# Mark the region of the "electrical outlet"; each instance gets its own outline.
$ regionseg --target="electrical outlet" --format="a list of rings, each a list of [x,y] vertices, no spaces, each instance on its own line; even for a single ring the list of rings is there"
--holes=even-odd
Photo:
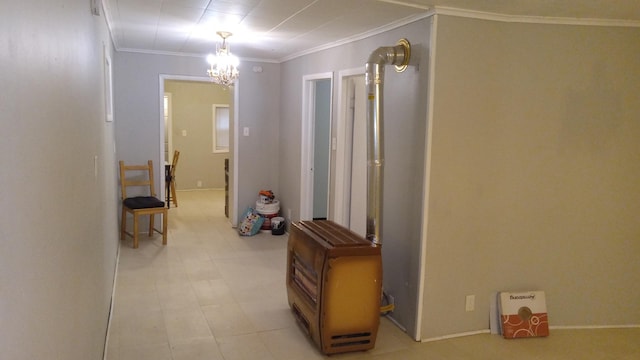
[[[467,295],[466,297],[465,306],[465,310],[468,312],[474,311],[475,307],[475,295]]]
[[[388,305],[395,305],[395,299],[393,295],[387,293]]]
[[[202,187],[202,181],[198,180],[197,183],[197,187],[200,188]]]

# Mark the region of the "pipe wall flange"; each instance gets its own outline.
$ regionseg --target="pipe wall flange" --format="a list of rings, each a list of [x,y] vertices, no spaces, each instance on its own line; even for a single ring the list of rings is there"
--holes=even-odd
[[[402,46],[404,50],[404,55],[402,63],[399,65],[395,65],[396,72],[404,72],[407,68],[409,63],[411,52],[411,46],[409,42],[406,38],[403,38],[398,41],[396,45],[398,46]]]

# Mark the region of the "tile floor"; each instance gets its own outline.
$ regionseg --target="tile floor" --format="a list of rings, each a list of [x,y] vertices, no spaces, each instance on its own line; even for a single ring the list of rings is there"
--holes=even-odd
[[[257,235],[253,237],[239,237],[224,216],[224,191],[203,191],[179,192],[179,207],[170,209],[168,246],[162,246],[160,236],[150,239],[146,235],[141,237],[139,249],[132,249],[130,238],[121,243],[113,316],[108,338],[106,360],[303,360],[324,358],[298,328],[288,307],[284,282],[287,236]],[[483,334],[425,343],[417,343],[383,317],[375,349],[365,352],[334,355],[332,359],[509,359],[640,359],[640,329],[553,330],[548,338],[507,341],[496,335]]]

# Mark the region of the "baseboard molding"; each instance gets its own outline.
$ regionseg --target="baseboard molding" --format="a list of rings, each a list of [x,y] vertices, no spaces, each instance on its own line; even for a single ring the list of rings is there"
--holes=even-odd
[[[385,317],[389,320],[396,326],[404,332],[407,333],[407,329],[403,326],[390,314]]]
[[[194,188],[192,189],[176,189],[176,192],[182,192],[201,191],[208,191],[212,190],[219,191],[223,191],[226,189],[222,188]]]
[[[463,337],[481,334],[490,334],[490,330],[488,329],[483,329],[485,330],[480,330],[468,332],[452,334],[438,337],[423,339],[421,339],[421,342],[425,343],[430,342],[449,339]]]
[[[118,244],[115,265],[113,284],[108,319],[107,327],[103,352],[103,360],[107,360],[108,352],[108,346],[110,338],[109,337],[110,332],[112,323],[114,306],[115,300],[116,284],[118,272],[120,255],[121,243],[119,236],[118,237]]]
[[[565,326],[549,326],[550,330],[582,330],[605,329],[613,329],[636,328],[640,328],[640,324],[632,324],[628,325],[588,325],[590,326],[579,325],[571,326],[573,325]]]
[[[611,329],[640,328],[640,324],[632,324],[628,325],[583,325],[553,326],[549,326],[549,330],[590,330],[607,329]],[[481,330],[461,333],[452,334],[443,336],[424,339],[421,339],[420,342],[424,343],[436,341],[456,338],[475,335],[482,334],[490,334],[490,330],[488,329]]]

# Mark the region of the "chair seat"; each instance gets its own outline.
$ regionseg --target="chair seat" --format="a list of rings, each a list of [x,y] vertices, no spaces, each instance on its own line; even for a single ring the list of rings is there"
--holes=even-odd
[[[127,198],[123,201],[123,205],[130,209],[139,209],[156,208],[160,208],[164,207],[165,203],[157,198],[150,196],[139,196],[135,197]]]

